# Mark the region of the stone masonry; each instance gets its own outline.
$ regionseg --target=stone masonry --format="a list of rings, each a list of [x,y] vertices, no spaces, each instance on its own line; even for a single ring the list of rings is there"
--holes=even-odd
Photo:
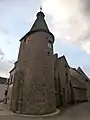
[[[53,48],[54,36],[49,32],[48,28],[44,19],[44,14],[43,12],[39,12],[37,15],[37,18],[33,26],[29,32],[20,40],[21,42],[18,58],[18,68],[16,72],[15,77],[12,93],[11,108],[14,111],[19,111],[24,114],[35,114],[33,115],[48,114],[54,112],[56,109],[55,101],[54,86],[54,73]]]

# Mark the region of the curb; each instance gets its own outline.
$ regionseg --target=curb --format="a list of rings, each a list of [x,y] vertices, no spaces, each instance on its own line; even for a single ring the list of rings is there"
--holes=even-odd
[[[12,111],[6,110],[4,105],[2,103],[0,106],[1,111],[0,112],[0,116],[3,115],[11,115],[25,117],[29,117],[33,118],[44,117],[50,117],[56,115],[60,113],[60,110],[58,109],[56,109],[56,111],[50,114],[40,115],[30,115],[17,113],[13,113]]]
[[[34,118],[45,117],[50,117],[56,115],[60,113],[60,111],[61,110],[57,109],[56,110],[54,113],[42,115],[28,115],[22,114],[14,113],[15,116],[28,117]]]

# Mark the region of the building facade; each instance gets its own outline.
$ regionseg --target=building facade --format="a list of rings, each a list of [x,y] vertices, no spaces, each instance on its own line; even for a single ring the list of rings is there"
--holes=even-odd
[[[3,101],[5,98],[5,91],[8,87],[8,78],[0,77],[0,101]]]
[[[18,64],[17,60],[14,64],[14,68],[9,72],[10,74],[9,78],[9,82],[8,85],[9,83],[8,92],[8,96],[7,94],[8,102],[7,100],[8,104],[8,108],[10,109],[11,103],[12,92],[13,84],[15,76],[16,71],[18,67],[17,63]]]
[[[54,112],[56,109],[55,101],[54,88],[54,72],[53,53],[53,49],[54,37],[52,33],[49,30],[45,21],[44,17],[45,17],[44,13],[40,11],[40,12],[37,13],[37,18],[33,25],[31,29],[20,41],[20,48],[18,58],[18,69],[17,69],[15,74],[12,92],[11,109],[14,111],[19,111],[24,114],[46,114]]]
[[[56,106],[60,106],[58,107],[62,106],[66,107],[70,102],[70,91],[69,76],[69,68],[70,68],[66,59],[65,56],[62,56],[58,58],[57,56],[56,58],[54,66],[56,68],[54,70],[55,74],[54,75],[55,89],[56,102]]]
[[[64,55],[58,58],[58,54],[53,54],[53,49],[54,37],[52,33],[49,30],[44,18],[45,17],[44,13],[40,11],[40,12],[37,13],[37,18],[29,32],[23,37],[20,40],[20,47],[17,62],[16,62],[14,67],[10,72],[10,76],[9,83],[10,85],[8,91],[10,109],[15,112],[19,112],[23,114],[32,114],[36,115],[47,114],[54,112],[55,112],[56,108],[65,107],[69,106],[68,105],[76,103],[76,101],[83,101],[87,100],[88,97],[89,99],[89,94],[90,90],[88,84],[88,94],[87,91],[87,85],[89,82],[89,78],[87,81],[87,76],[82,72],[80,68],[76,70],[70,67]]]
[[[87,95],[87,86],[85,77],[83,75],[82,76],[80,72],[77,72],[79,71],[74,68],[70,68],[70,79],[73,90],[73,92],[74,102],[78,102],[87,101],[88,100]]]

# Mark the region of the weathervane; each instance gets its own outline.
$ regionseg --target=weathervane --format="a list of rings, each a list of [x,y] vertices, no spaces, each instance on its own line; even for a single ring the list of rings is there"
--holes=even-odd
[[[40,12],[42,12],[42,6],[40,6]]]

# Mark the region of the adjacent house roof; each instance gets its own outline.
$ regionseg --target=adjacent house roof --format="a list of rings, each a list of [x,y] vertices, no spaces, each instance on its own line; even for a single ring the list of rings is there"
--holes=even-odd
[[[77,73],[83,77],[85,76],[82,76],[75,68],[71,68],[70,66],[70,78],[72,79],[70,79],[73,86],[74,87],[85,89],[87,89],[87,87],[85,83],[85,81],[80,78],[79,79],[75,73]]]
[[[6,84],[7,80],[7,78],[1,77],[0,78],[0,84]]]
[[[68,67],[69,67],[68,63],[65,56],[64,55],[60,57],[59,56],[58,60],[63,59],[64,59]]]
[[[17,60],[14,64],[14,68],[13,68],[8,72],[10,73],[16,69],[18,61]]]
[[[87,89],[87,88],[86,84],[82,83],[74,76],[70,75],[71,79],[72,86],[77,88],[86,89]]]
[[[16,67],[15,67],[8,72],[10,73],[16,69]]]
[[[82,69],[81,69],[79,66],[77,70],[85,79],[86,77],[86,80],[90,80],[89,79]]]

